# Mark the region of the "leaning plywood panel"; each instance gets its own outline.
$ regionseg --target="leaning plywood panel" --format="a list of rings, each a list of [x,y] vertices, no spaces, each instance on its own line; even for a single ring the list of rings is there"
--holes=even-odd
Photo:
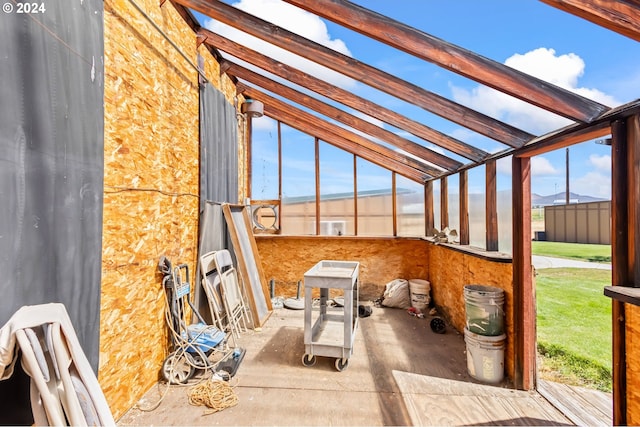
[[[224,204],[223,210],[237,259],[238,267],[252,312],[254,327],[262,326],[272,312],[271,300],[265,296],[269,295],[261,260],[252,231],[251,221],[245,206]]]

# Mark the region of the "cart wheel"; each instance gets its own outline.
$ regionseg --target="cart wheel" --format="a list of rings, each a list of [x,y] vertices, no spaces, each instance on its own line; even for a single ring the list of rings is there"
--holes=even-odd
[[[309,367],[315,365],[316,361],[316,355],[304,354],[302,360],[303,365]]]
[[[200,369],[206,369],[208,365],[208,359],[203,359],[201,353],[198,352],[194,353],[187,353],[192,357],[195,368]]]
[[[188,353],[182,350],[178,350],[171,353],[165,360],[163,364],[162,373],[165,380],[172,384],[184,384],[194,375],[195,370],[193,357]]]
[[[347,368],[349,361],[347,358],[341,358],[343,359],[338,358],[335,362],[335,369],[341,372],[345,369]]]

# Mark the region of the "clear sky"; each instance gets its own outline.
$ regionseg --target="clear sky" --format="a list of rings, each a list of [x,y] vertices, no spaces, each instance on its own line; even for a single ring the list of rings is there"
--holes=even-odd
[[[537,1],[527,0],[357,0],[356,3],[449,42],[558,85],[609,106],[616,106],[640,98],[640,43]],[[450,99],[537,135],[545,134],[568,123],[565,119],[527,105],[472,81],[363,36],[278,0],[242,0],[227,2],[246,11]],[[253,47],[282,61],[315,75],[433,128],[490,152],[501,151],[507,147],[426,111],[355,81],[256,41],[252,38],[206,18],[201,21],[208,28]],[[570,148],[570,188],[573,193],[609,198],[611,192],[610,147],[590,141]],[[534,158],[532,162],[534,194],[547,195],[565,191],[565,171],[566,149]],[[260,138],[274,139],[275,123],[267,118],[254,120],[254,136],[259,143]],[[313,170],[309,149],[304,153],[289,152],[283,163],[297,164],[301,170]],[[498,163],[498,183],[510,184],[510,161]],[[375,123],[414,141],[423,142],[399,130],[367,117]],[[298,192],[302,191],[304,179],[295,179]],[[440,148],[427,144],[432,149],[452,155]],[[304,138],[298,134],[291,131],[291,138]],[[373,168],[371,178],[375,183],[374,175],[380,171]],[[336,162],[349,160],[342,155]]]

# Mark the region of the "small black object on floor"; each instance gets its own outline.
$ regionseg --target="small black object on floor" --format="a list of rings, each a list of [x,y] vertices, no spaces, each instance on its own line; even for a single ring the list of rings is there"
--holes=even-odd
[[[236,348],[233,352],[229,353],[225,358],[221,360],[217,366],[216,372],[223,371],[229,374],[229,378],[232,378],[236,373],[245,355],[246,351],[244,348]]]
[[[367,317],[369,317],[372,313],[372,306],[360,305],[358,307],[358,316],[362,318]]]
[[[432,331],[439,334],[445,333],[446,329],[446,325],[443,319],[439,317],[434,317],[430,322],[430,326]]]

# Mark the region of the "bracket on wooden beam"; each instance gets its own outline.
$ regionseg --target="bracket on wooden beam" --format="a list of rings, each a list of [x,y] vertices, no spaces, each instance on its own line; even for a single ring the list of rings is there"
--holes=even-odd
[[[197,34],[196,37],[196,48],[199,48],[202,44],[206,42],[207,38],[207,36],[202,34]]]
[[[226,73],[229,69],[231,66],[231,64],[227,61],[222,61],[220,64],[220,75],[222,75]]]
[[[247,86],[242,83],[238,82],[236,85],[236,94],[239,95],[243,95],[247,88]]]

